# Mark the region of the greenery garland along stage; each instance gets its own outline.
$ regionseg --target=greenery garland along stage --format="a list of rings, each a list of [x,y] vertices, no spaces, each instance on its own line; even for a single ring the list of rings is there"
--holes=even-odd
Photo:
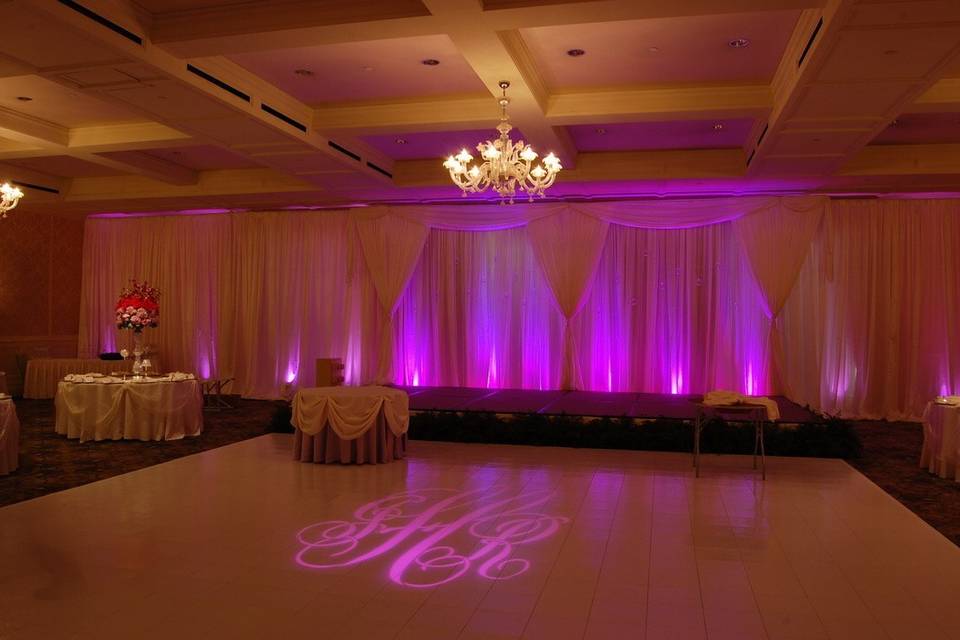
[[[431,412],[411,412],[409,437],[414,440],[446,441],[453,442],[681,452],[692,452],[693,434],[692,421],[672,418],[638,419],[626,417],[612,418],[608,417],[594,418],[567,415],[511,414],[507,416],[486,412]],[[822,421],[793,424],[764,424],[766,454],[778,456],[851,458],[860,456],[861,443],[851,423],[829,416]],[[702,453],[753,454],[754,432],[752,425],[710,418],[705,425],[701,437]],[[292,431],[290,406],[284,403],[274,417],[273,426],[274,431]]]

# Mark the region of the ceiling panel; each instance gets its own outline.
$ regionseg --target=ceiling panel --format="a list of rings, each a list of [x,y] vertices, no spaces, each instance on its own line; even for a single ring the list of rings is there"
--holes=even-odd
[[[366,42],[355,42],[230,56],[233,61],[307,104],[484,92],[485,87],[446,35],[416,37]],[[439,64],[432,66],[421,64],[426,59],[438,60]],[[306,71],[313,75],[297,75],[296,70]]]
[[[753,119],[701,120],[583,125],[577,125],[568,127],[578,150],[586,152],[640,150],[732,148],[743,146],[753,124]]]
[[[391,135],[380,135],[362,136],[362,140],[387,156],[395,160],[424,159],[436,158],[438,162],[450,155],[456,153],[464,147],[476,157],[476,145],[495,138],[499,133],[492,127],[489,129],[477,130],[410,133]],[[514,128],[510,133],[512,141],[516,142],[523,138],[522,132]]]
[[[567,89],[597,86],[672,84],[707,82],[767,82],[771,79],[799,16],[799,11],[771,11],[767,12],[641,20],[521,29],[522,36],[529,48],[548,86],[552,89]],[[738,38],[748,39],[750,43],[746,48],[732,48],[728,42]],[[582,49],[585,55],[571,57],[566,53],[573,49]]]
[[[960,143],[960,113],[926,113],[904,114],[900,116],[875,138],[871,144],[917,144]]]
[[[0,78],[0,106],[12,110],[67,127],[72,127],[122,121],[144,121],[145,117],[135,111],[68,88],[45,78],[31,75]],[[32,98],[28,101],[19,100],[21,97]]]

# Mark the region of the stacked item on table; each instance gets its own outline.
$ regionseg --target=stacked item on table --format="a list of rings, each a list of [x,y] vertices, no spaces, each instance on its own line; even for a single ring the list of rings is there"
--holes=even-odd
[[[780,419],[779,407],[776,401],[768,397],[752,396],[742,394],[737,392],[722,390],[716,390],[707,393],[704,397],[703,404],[709,406],[753,405],[765,407],[768,421],[776,421]]]

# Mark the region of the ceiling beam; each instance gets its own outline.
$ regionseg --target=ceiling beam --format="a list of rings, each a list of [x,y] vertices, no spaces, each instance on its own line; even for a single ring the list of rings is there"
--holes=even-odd
[[[314,0],[289,0],[280,7],[273,3],[252,2],[236,5],[187,10],[158,14],[152,17],[151,40],[179,57],[222,55],[350,42],[425,36],[447,33],[442,21],[417,9],[416,3],[370,0],[347,3],[321,3]],[[780,10],[792,10],[823,6],[825,0],[685,0],[681,2],[664,2],[660,0],[594,0],[587,2],[541,2],[519,7],[487,1],[472,3],[481,11],[485,23],[494,31],[598,22],[696,16]]]
[[[838,173],[845,176],[871,176],[956,174],[960,176],[960,144],[928,144],[924,145],[874,145],[863,148]]]
[[[624,181],[642,181],[672,179],[733,178],[744,176],[744,157],[742,149],[719,149],[713,150],[642,151],[581,153],[577,168],[561,172],[563,182]],[[406,187],[437,186],[449,184],[450,180],[448,172],[434,160],[398,161],[394,166],[396,185]]]
[[[622,122],[727,118],[766,117],[772,106],[772,99],[769,87],[765,85],[730,85],[724,86],[665,87],[559,93],[551,95],[548,100],[547,118],[552,125],[596,124]]]
[[[188,184],[197,180],[197,173],[190,169],[140,152],[128,151],[125,158],[101,156],[92,149],[71,145],[71,130],[56,124],[15,112],[5,108],[0,108],[0,136],[28,148],[17,150],[0,150],[0,157],[8,158],[39,157],[54,155],[64,155],[110,168],[122,173],[132,173],[176,184]],[[155,136],[162,133],[169,138],[174,131],[166,127],[162,132],[148,126],[143,130],[152,131]],[[81,130],[79,139],[89,142],[90,138]],[[128,141],[128,145],[130,129],[126,129]]]
[[[909,109],[910,112],[955,112],[960,111],[960,78],[941,79],[919,96]]]
[[[372,168],[367,156],[376,159],[373,163],[389,172],[390,160],[365,149],[359,161],[338,152],[311,125],[313,109],[222,56],[186,62],[155,46],[145,36],[143,24],[134,17],[136,7],[128,0],[89,0],[88,5],[126,29],[137,30],[142,45],[119,36],[112,30],[96,24],[86,16],[54,0],[33,0],[23,9],[38,12],[50,22],[82,34],[140,67],[146,67],[158,80],[115,87],[91,85],[78,87],[75,79],[63,78],[63,84],[113,102],[119,101],[199,140],[229,149],[267,166],[326,185],[329,171],[318,171],[316,165],[325,163],[362,175],[366,179],[389,184],[390,178]]]
[[[113,200],[234,195],[317,191],[316,186],[269,168],[205,171],[201,173],[197,183],[186,185],[173,185],[141,176],[90,177],[74,179],[67,195],[67,201],[109,201]]]
[[[521,130],[525,138],[542,154],[554,152],[565,166],[572,168],[576,164],[577,150],[566,129],[553,127],[545,118],[548,98],[546,89],[522,40],[516,32],[500,32],[490,29],[485,23],[481,6],[474,0],[424,0],[425,4],[435,16],[443,22],[444,30],[476,74],[483,81],[494,96],[500,96],[499,81],[510,81],[508,93],[510,101],[508,112],[512,124]]]

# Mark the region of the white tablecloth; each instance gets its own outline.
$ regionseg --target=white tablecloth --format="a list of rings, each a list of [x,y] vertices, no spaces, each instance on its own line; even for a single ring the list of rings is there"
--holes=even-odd
[[[0,475],[5,475],[15,471],[18,465],[19,443],[19,423],[14,404],[9,397],[0,400]]]
[[[960,481],[960,471],[957,464],[960,453],[960,405],[947,405],[929,402],[924,412],[923,419],[924,435],[920,466],[943,478],[949,478]]]
[[[297,429],[295,449],[296,457],[302,461],[371,463],[384,462],[403,456],[409,421],[409,397],[403,390],[379,386],[362,387],[326,387],[302,389],[294,396],[292,422]]]
[[[111,439],[170,440],[199,435],[202,431],[202,398],[198,381],[191,379],[175,382],[167,380],[147,382],[128,381],[109,384],[60,382],[56,398],[56,432],[81,441]]]
[[[59,383],[67,374],[90,373],[98,373],[109,374],[115,372],[130,372],[133,363],[133,359],[121,360],[110,360],[67,358],[48,358],[28,360],[24,383],[24,399],[46,399],[55,397]],[[160,367],[155,357],[151,356],[152,370],[159,371]]]

